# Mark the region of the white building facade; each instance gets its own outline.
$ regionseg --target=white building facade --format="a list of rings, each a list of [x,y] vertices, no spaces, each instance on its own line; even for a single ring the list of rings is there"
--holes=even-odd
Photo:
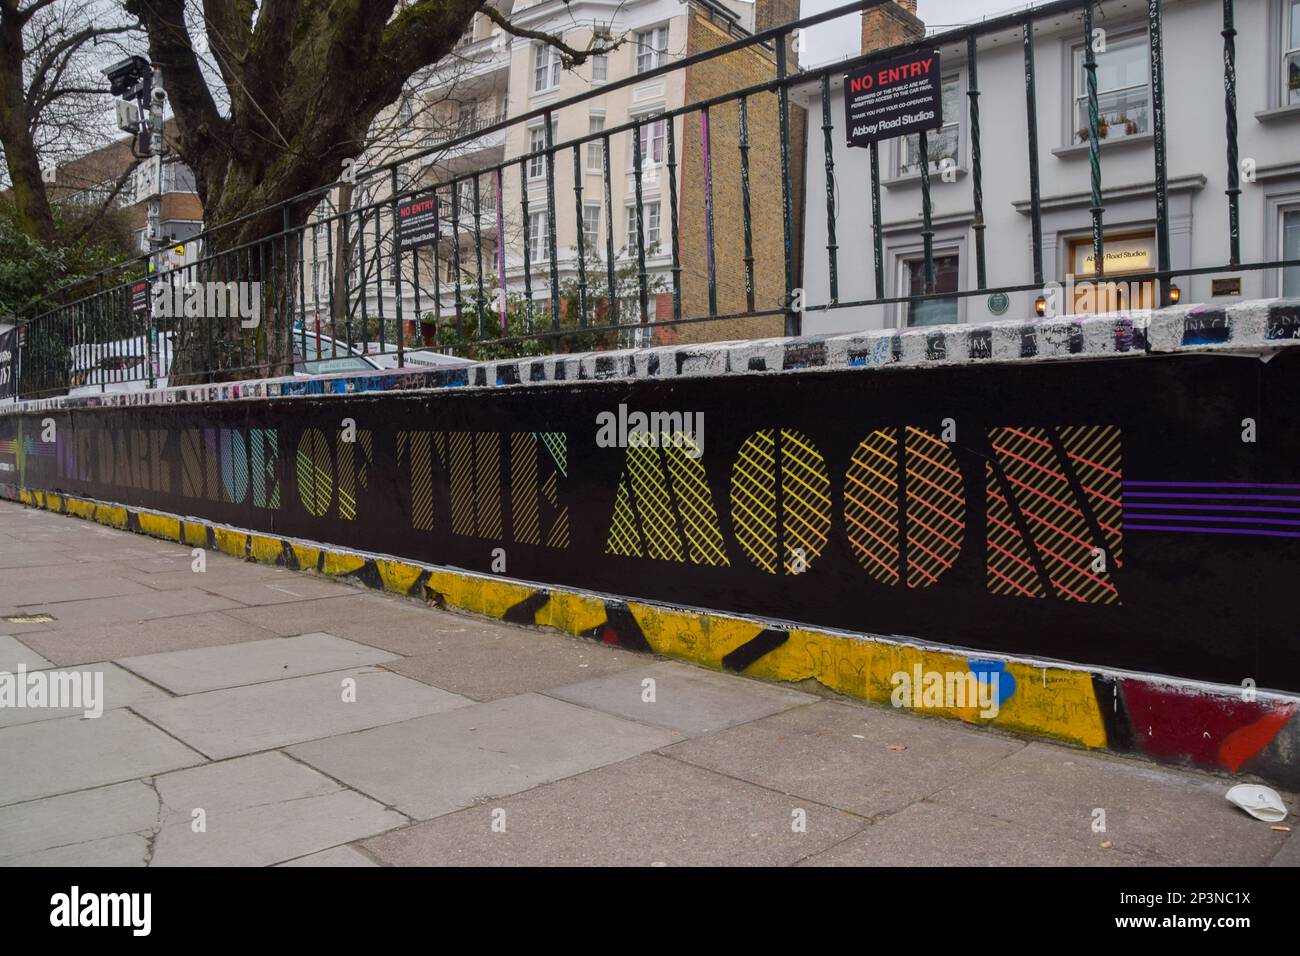
[[[1300,0],[1236,0],[1236,59],[1240,170],[1240,244],[1242,264],[1300,258]],[[1229,211],[1221,0],[1163,0],[1163,31],[1170,266],[1174,270],[1229,264]],[[1123,276],[1158,269],[1154,114],[1146,2],[1109,0],[1095,5],[1094,27],[1102,29],[1096,55],[1106,277],[1125,308],[1150,306],[1156,294],[1149,284],[1124,284]],[[1086,279],[1093,274],[1090,154],[1082,8],[1035,20],[1034,57],[1044,284]],[[883,289],[876,289],[869,150],[845,146],[843,76],[838,70],[831,81],[839,303],[923,292],[922,190],[916,136],[879,143]],[[979,37],[976,58],[988,289],[1034,283],[1025,57],[1021,29],[1016,26]],[[978,289],[967,41],[945,42],[936,35],[943,79],[943,128],[929,134],[935,292]],[[1039,290],[934,301],[826,309],[830,293],[824,138],[808,137],[803,332],[809,333],[1034,317]],[[1300,267],[1244,270],[1175,278],[1183,302],[1225,302],[1245,298],[1300,295]],[[820,117],[820,86],[810,82],[793,98]],[[1064,297],[1061,313],[1096,312],[1089,299]]]

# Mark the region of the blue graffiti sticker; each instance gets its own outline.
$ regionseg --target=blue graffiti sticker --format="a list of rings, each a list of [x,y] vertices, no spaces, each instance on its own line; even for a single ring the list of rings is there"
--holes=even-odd
[[[1016,692],[1017,685],[1014,676],[1007,671],[1004,661],[983,659],[970,659],[966,662],[971,672],[976,674],[981,685],[988,683],[990,674],[997,674],[998,702],[999,707]]]

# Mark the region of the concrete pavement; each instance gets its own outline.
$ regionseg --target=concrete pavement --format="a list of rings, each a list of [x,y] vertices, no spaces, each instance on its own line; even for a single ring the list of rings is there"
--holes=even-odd
[[[1040,742],[720,673],[549,633],[455,615],[307,574],[279,570],[207,551],[201,573],[185,547],[0,502],[0,672],[26,672],[31,686],[55,687],[54,674],[102,681],[101,717],[84,717],[84,706],[0,706],[0,863],[11,865],[195,865],[664,864],[852,865],[1055,864],[1077,865],[1300,864],[1300,838],[1249,818],[1223,800],[1232,780]]]

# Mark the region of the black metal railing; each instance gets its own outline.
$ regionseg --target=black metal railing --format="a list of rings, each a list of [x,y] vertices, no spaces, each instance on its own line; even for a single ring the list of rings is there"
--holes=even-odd
[[[597,85],[580,95],[474,125],[473,130],[277,206],[212,228],[186,242],[191,257],[150,273],[147,255],[60,289],[23,309],[19,393],[24,399],[63,393],[71,388],[153,384],[165,375],[173,384],[366,366],[368,354],[395,352],[399,366],[412,345],[480,356],[615,347],[635,325],[643,338],[700,324],[765,319],[787,335],[801,334],[804,311],[920,303],[1043,289],[1045,277],[1035,25],[1078,16],[1084,42],[1091,239],[1097,277],[1103,273],[1105,211],[1096,60],[1092,47],[1095,0],[1059,0],[813,69],[790,69],[796,32],[879,6],[886,0],[860,0]],[[831,78],[866,63],[942,46],[965,48],[976,287],[936,292],[935,228],[928,135],[917,135],[923,257],[921,292],[887,296],[879,146],[869,145],[873,297],[844,301],[843,235],[839,219]],[[978,39],[1018,31],[1023,53],[1025,147],[1028,157],[1031,282],[988,286]],[[1222,0],[1222,33],[1226,124],[1228,262],[1174,267],[1171,261],[1162,0],[1145,0],[1151,95],[1156,268],[1125,279],[1156,284],[1158,304],[1169,304],[1175,277],[1298,266],[1300,261],[1241,261],[1234,0]],[[687,69],[702,69],[736,56],[754,56],[768,75],[751,84],[556,142],[555,119],[577,116],[586,130],[590,100]],[[807,302],[800,281],[802,195],[796,172],[797,130],[807,132],[820,117],[826,186],[825,262],[828,301]],[[173,296],[181,311],[154,308],[154,289],[208,289],[217,283],[256,284],[257,319]],[[522,131],[529,150],[467,169],[455,148],[511,128]],[[571,154],[573,227],[562,262],[557,227],[557,169]],[[717,188],[738,182],[741,223],[725,222],[718,238]],[[621,244],[614,223],[615,182],[628,194],[630,226]],[[821,101],[800,124],[790,97],[797,86]],[[612,145],[631,145],[627,173],[613,170]],[[666,176],[667,216],[646,187]],[[434,227],[420,236],[411,225],[428,206]],[[603,228],[587,233],[588,205],[599,206]],[[754,162],[771,162],[776,177],[753,178]],[[780,233],[780,255],[755,240]],[[719,249],[735,262],[738,279],[720,267]],[[724,126],[735,129],[734,146],[715,135]],[[307,262],[313,276],[310,295],[304,277]],[[518,209],[505,208],[513,191]]]

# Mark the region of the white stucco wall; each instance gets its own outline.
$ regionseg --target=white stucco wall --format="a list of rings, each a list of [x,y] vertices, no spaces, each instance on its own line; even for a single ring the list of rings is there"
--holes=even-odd
[[[1164,32],[1171,256],[1173,267],[1225,265],[1229,256],[1221,20],[1222,5],[1214,0],[1165,0]],[[1244,263],[1277,258],[1278,202],[1300,199],[1300,108],[1268,114],[1280,100],[1280,0],[1241,0],[1237,4],[1238,111],[1240,156],[1256,161],[1257,181],[1241,185],[1241,250]],[[1032,282],[1030,217],[1016,208],[1027,206],[1030,195],[1022,46],[1018,29],[981,39],[978,62],[988,286],[1012,285]],[[1035,51],[1045,281],[1065,278],[1069,238],[1090,234],[1091,220],[1086,197],[1091,184],[1087,148],[1078,149],[1070,112],[1071,48],[1083,38],[1078,16],[1039,21]],[[874,297],[869,151],[844,146],[842,76],[836,74],[831,87],[841,302]],[[962,289],[976,288],[969,116],[966,107],[965,43],[940,48],[943,72],[962,75],[961,159],[955,183],[931,176],[936,249],[958,248]],[[1101,154],[1106,233],[1155,228],[1154,151],[1150,138],[1104,143]],[[881,196],[885,237],[885,295],[898,295],[898,252],[920,248],[921,192],[918,179],[890,180],[898,141],[881,143]],[[825,159],[821,135],[809,135],[807,157],[804,301],[824,304],[829,298]],[[803,326],[806,333],[893,326],[901,320],[897,306],[807,312]],[[1114,41],[1132,30],[1145,33],[1145,4],[1110,2],[1096,21]],[[1239,271],[1243,299],[1279,294],[1278,273]],[[1211,301],[1211,276],[1178,278],[1184,302]],[[984,297],[964,299],[960,314],[963,322],[991,320]],[[1003,318],[1030,318],[1036,293],[1018,293]],[[821,104],[816,86],[800,90],[814,127],[820,126]]]

